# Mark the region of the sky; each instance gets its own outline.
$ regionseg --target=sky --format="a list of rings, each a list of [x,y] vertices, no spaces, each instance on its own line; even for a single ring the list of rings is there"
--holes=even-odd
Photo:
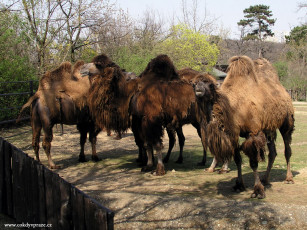
[[[262,4],[269,6],[273,14],[272,18],[277,19],[276,24],[271,28],[278,38],[282,36],[282,34],[289,33],[293,27],[300,25],[307,22],[307,9],[305,8],[298,11],[298,3],[307,3],[307,0],[198,0],[199,10],[199,15],[204,14],[205,8],[211,19],[215,17],[217,25],[229,31],[229,37],[234,38],[239,38],[240,33],[237,24],[240,20],[244,18],[243,10],[253,5]],[[117,0],[117,4],[124,10],[128,10],[129,14],[136,18],[141,18],[146,10],[150,9],[156,12],[166,20],[173,18],[176,14],[178,18],[181,14],[182,0]],[[192,4],[192,0],[186,0],[188,4]]]

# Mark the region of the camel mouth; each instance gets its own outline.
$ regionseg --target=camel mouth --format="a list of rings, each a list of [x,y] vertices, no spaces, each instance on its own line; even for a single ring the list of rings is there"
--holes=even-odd
[[[201,91],[196,91],[195,93],[197,97],[199,97],[203,96],[203,92]]]

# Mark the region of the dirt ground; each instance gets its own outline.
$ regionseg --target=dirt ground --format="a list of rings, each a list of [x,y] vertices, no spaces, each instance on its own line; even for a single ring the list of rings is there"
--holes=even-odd
[[[166,166],[167,173],[163,176],[155,176],[150,173],[141,173],[140,168],[135,161],[138,152],[132,134],[129,130],[120,140],[116,140],[114,136],[107,136],[104,131],[99,134],[97,142],[97,148],[101,161],[95,162],[78,163],[79,145],[79,135],[75,127],[64,125],[64,135],[61,135],[60,127],[54,127],[54,139],[52,143],[52,154],[54,161],[62,168],[55,171],[62,177],[96,199],[104,205],[115,212],[114,223],[116,229],[307,229],[307,166],[299,170],[293,170],[295,184],[283,184],[286,173],[285,162],[282,152],[283,146],[277,145],[279,155],[282,159],[281,164],[275,164],[272,170],[271,184],[266,189],[266,198],[262,200],[249,198],[253,187],[253,173],[245,159],[243,166],[244,179],[247,190],[241,193],[236,193],[232,191],[237,172],[234,163],[230,165],[230,172],[226,174],[206,173],[203,166],[197,166],[197,162],[201,160],[202,146],[195,130],[191,125],[184,126],[184,133],[186,140],[184,151],[184,164],[174,164],[178,156],[179,146],[175,146],[170,162]],[[20,135],[16,135],[16,131],[1,130],[0,135],[33,157],[34,156],[31,144],[31,131],[29,125],[18,128]],[[90,160],[91,149],[90,144],[86,143],[86,156]],[[41,147],[41,162],[47,165],[46,157]],[[168,141],[167,135],[164,139],[165,148],[164,153],[167,149]],[[209,157],[206,167],[211,163],[213,157]],[[262,164],[263,172],[267,163]]]

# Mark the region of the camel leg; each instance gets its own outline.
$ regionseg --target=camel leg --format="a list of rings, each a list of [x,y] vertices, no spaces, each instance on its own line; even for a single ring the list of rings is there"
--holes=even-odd
[[[167,128],[166,129],[169,139],[169,146],[167,154],[164,158],[163,161],[164,163],[168,163],[171,153],[172,150],[174,146],[175,142],[175,133],[173,129]]]
[[[163,162],[162,151],[162,143],[159,143],[155,145],[155,149],[157,153],[158,161],[156,169],[156,174],[154,175],[159,176],[165,175],[165,170]]]
[[[51,144],[53,137],[52,125],[48,125],[43,127],[44,133],[44,137],[42,145],[44,149],[47,156],[49,165],[51,169],[56,169],[61,167],[57,166],[56,166],[52,159],[50,149],[51,151]]]
[[[197,130],[198,135],[201,139],[202,144],[203,148],[203,157],[201,162],[197,164],[200,166],[205,166],[207,158],[207,154],[206,151],[207,147],[205,135],[205,130],[204,126],[200,126],[197,124],[192,124]]]
[[[267,169],[265,174],[262,178],[261,181],[263,185],[268,185],[269,183],[269,176],[274,162],[277,155],[275,143],[276,137],[276,131],[273,135],[269,136],[267,136],[267,141],[268,141],[267,145],[269,150],[269,156]]]
[[[89,139],[91,143],[92,149],[92,160],[96,162],[100,161],[100,160],[97,153],[96,148],[97,136],[100,131],[100,130],[95,131],[95,128],[91,128],[89,134]]]
[[[152,145],[149,145],[145,144],[145,147],[147,155],[147,165],[141,168],[143,169],[140,171],[145,172],[152,171],[153,169],[153,149]]]
[[[80,128],[80,147],[79,162],[85,162],[87,161],[84,153],[84,147],[86,142],[87,136],[87,130],[83,128],[84,129]]]
[[[219,175],[220,174],[228,173],[229,172],[228,163],[229,162],[224,162],[224,163],[219,171]]]
[[[251,198],[256,198],[261,199],[265,198],[265,194],[264,187],[261,182],[260,179],[259,174],[257,169],[258,167],[258,162],[254,160],[250,159],[250,167],[252,168],[254,175],[255,182],[254,185],[254,191],[251,196]]]
[[[31,122],[32,130],[32,146],[35,153],[36,159],[39,163],[40,162],[39,153],[39,147],[40,137],[41,133],[42,125],[39,118],[36,113],[32,113],[32,118]]]
[[[245,191],[245,186],[243,181],[242,172],[242,158],[240,154],[240,150],[237,148],[235,149],[234,160],[237,167],[238,173],[238,177],[237,177],[235,186],[233,187],[234,191]]]
[[[214,157],[212,162],[209,168],[207,168],[203,171],[210,173],[213,173],[215,170],[216,164],[217,166],[217,161],[215,157]]]
[[[283,138],[285,147],[285,155],[287,166],[287,173],[285,181],[285,183],[292,184],[294,183],[293,176],[291,170],[290,164],[290,160],[292,153],[291,147],[290,146],[292,139],[291,134],[292,136],[293,128],[292,126],[291,128],[286,131],[284,129],[280,129],[281,134]]]
[[[96,150],[97,136],[101,130],[100,128],[94,126],[96,125],[92,124],[90,125],[89,134],[89,139],[91,143],[92,149],[92,160],[96,162],[100,161],[100,159],[99,158]]]
[[[182,162],[183,164],[183,149],[185,141],[185,139],[182,128],[181,126],[180,128],[176,129],[177,134],[179,142],[180,150],[180,154],[176,162],[177,163],[181,164]]]
[[[217,161],[215,157],[214,158],[209,168],[207,168],[203,171],[207,172],[212,173],[216,170],[215,169],[217,164]],[[225,162],[219,171],[219,174],[227,173],[229,172],[228,167],[228,162]]]

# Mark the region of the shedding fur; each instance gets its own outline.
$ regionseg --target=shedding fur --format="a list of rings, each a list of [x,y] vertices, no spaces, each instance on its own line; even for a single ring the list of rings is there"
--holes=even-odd
[[[263,185],[261,184],[257,170],[258,162],[264,160],[265,152],[265,145],[268,140],[269,150],[270,148],[268,168],[263,181],[268,182],[268,177],[276,155],[276,151],[274,143],[275,139],[270,137],[279,129],[283,138],[285,146],[285,154],[287,165],[287,182],[293,182],[293,177],[290,168],[291,147],[290,146],[292,133],[294,129],[294,110],[291,99],[289,95],[279,81],[276,72],[270,63],[264,59],[258,59],[254,61],[245,56],[239,57],[237,56],[230,59],[227,76],[220,89],[220,93],[224,94],[228,101],[225,105],[221,105],[221,102],[227,102],[217,97],[216,103],[213,107],[212,118],[207,128],[209,148],[214,156],[222,161],[229,160],[234,153],[235,159],[238,169],[241,169],[241,158],[239,154],[238,140],[239,136],[246,138],[240,149],[250,158],[250,164],[255,174],[255,183],[253,197],[265,198]],[[241,170],[238,170],[238,177],[235,188],[242,190],[244,188]],[[220,114],[229,114],[227,120]],[[230,125],[232,129],[226,129]]]
[[[103,71],[100,76],[96,77],[94,83],[92,84],[88,98],[88,102],[91,113],[95,120],[98,126],[106,128],[110,130],[114,130],[119,133],[127,130],[130,126],[129,106],[130,100],[132,96],[135,92],[137,88],[137,80],[131,80],[127,82],[124,75],[119,67],[115,66],[116,67],[106,67]]]

